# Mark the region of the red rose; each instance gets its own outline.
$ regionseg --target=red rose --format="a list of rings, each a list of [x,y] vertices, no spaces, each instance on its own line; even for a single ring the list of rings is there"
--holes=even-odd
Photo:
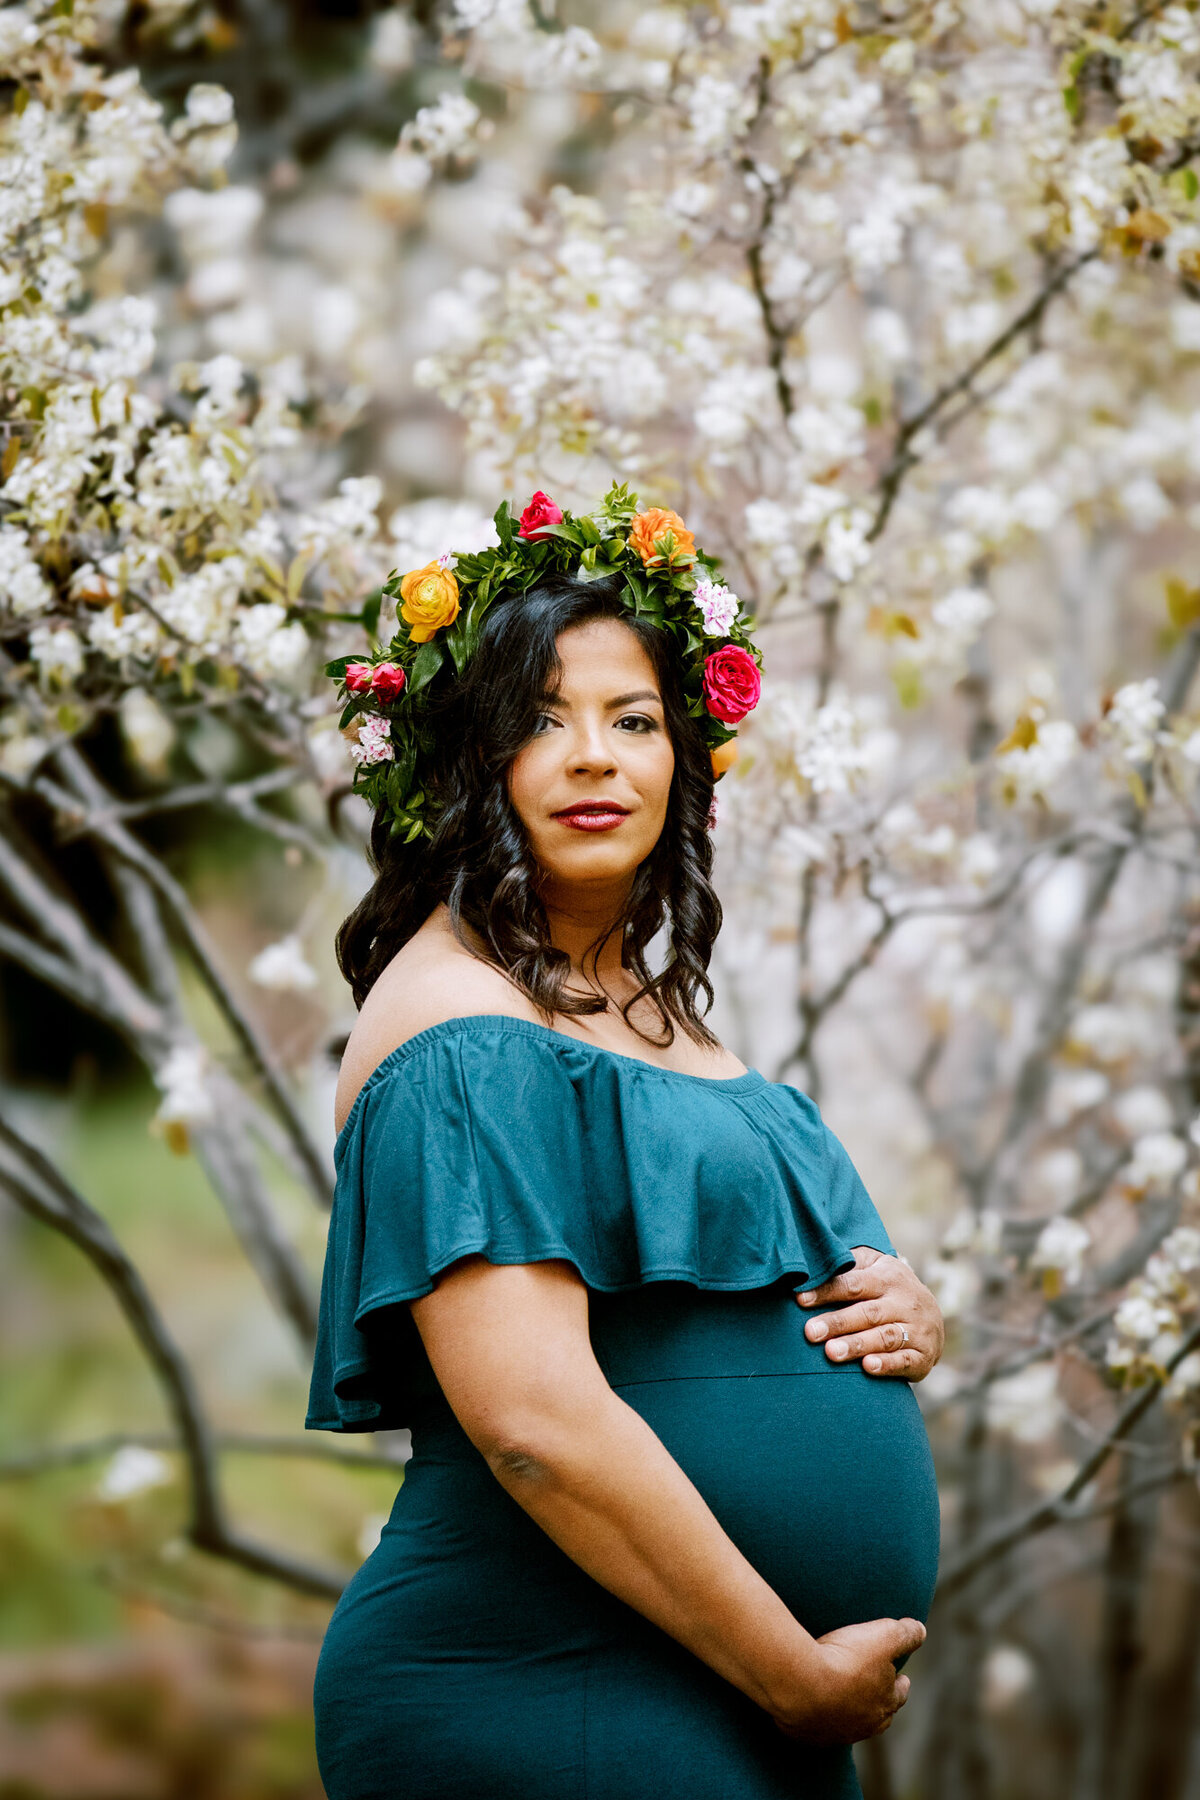
[[[356,694],[364,693],[372,689],[373,667],[369,663],[354,662],[347,665],[343,679],[348,692]]]
[[[728,724],[735,724],[756,706],[760,698],[761,684],[760,674],[754,658],[745,650],[735,645],[727,645],[711,653],[705,658],[702,683],[705,702],[709,713]]]
[[[375,667],[371,684],[371,688],[376,698],[385,703],[395,700],[405,687],[407,679],[405,672],[398,664],[386,662]]]
[[[547,535],[543,528],[561,522],[564,514],[545,493],[539,490],[533,496],[521,516],[518,535],[530,541],[535,541]]]

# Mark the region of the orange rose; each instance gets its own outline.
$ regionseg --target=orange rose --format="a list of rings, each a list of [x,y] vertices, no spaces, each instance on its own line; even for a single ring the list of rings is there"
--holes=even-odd
[[[737,762],[740,751],[737,737],[729,739],[710,752],[714,781],[717,780]]]
[[[634,516],[629,535],[629,542],[647,567],[664,563],[679,564],[693,561],[695,556],[695,542],[680,516],[670,509],[653,508]],[[665,539],[671,539],[671,543],[660,550],[655,546]]]
[[[414,643],[428,642],[438,630],[453,623],[460,610],[458,583],[454,574],[435,561],[404,576],[400,589],[402,600],[399,616],[411,626],[410,637]]]

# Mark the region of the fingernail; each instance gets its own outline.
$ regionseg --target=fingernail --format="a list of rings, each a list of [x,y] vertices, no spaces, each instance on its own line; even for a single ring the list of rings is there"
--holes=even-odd
[[[845,1346],[839,1342],[835,1342],[829,1346],[828,1354],[833,1358],[839,1360],[844,1359],[846,1352]]]
[[[872,1355],[864,1359],[864,1368],[870,1372],[875,1372],[881,1367],[880,1360],[877,1356]]]
[[[824,1341],[828,1334],[828,1329],[823,1319],[815,1319],[806,1328],[806,1334],[811,1342],[819,1342]]]
[[[802,1292],[797,1297],[801,1306],[810,1307],[814,1302],[814,1295],[810,1292]]]

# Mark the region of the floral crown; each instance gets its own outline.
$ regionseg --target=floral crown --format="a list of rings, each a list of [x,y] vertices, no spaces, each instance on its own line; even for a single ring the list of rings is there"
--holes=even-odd
[[[758,704],[762,655],[747,633],[750,624],[737,597],[716,579],[717,563],[699,549],[678,513],[658,507],[638,512],[636,496],[615,483],[595,513],[572,515],[539,490],[517,520],[505,500],[494,515],[499,545],[479,552],[445,555],[397,580],[396,570],[364,606],[363,621],[372,630],[385,597],[398,597],[397,630],[390,643],[370,658],[348,657],[327,664],[326,673],[338,682],[345,704],[340,723],[356,765],[353,789],[391,816],[393,836],[432,836],[439,808],[423,773],[435,748],[428,698],[443,681],[461,676],[476,649],[483,617],[492,601],[504,591],[525,592],[552,574],[571,574],[583,582],[623,574],[626,611],[672,633],[683,664],[683,690],[688,713],[698,719],[712,758],[714,782],[736,759],[733,727]]]

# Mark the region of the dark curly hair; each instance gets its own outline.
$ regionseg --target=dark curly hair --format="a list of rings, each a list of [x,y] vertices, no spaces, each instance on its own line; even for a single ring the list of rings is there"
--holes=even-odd
[[[540,869],[507,791],[506,774],[562,673],[555,640],[566,628],[597,618],[618,618],[637,634],[655,668],[675,762],[663,832],[635,874],[624,913],[591,947],[598,952],[614,931],[621,931],[622,966],[633,971],[642,986],[621,1009],[627,1023],[634,1003],[649,995],[661,1018],[665,1044],[672,1043],[676,1024],[697,1043],[717,1044],[696,1006],[698,992],[711,1008],[714,992],[706,973],[723,912],[710,880],[714,846],[707,825],[714,783],[710,754],[684,702],[678,664],[668,632],[629,613],[622,599],[623,577],[605,577],[588,582],[557,575],[526,591],[497,596],[485,616],[477,648],[462,677],[449,683],[433,717],[437,748],[429,782],[442,807],[432,838],[404,844],[380,811],[370,836],[375,883],[338,930],[336,955],[358,1007],[389,961],[442,902],[447,904],[455,935],[475,955],[463,929],[464,920],[488,948],[485,959],[503,972],[546,1016],[603,1012],[605,998],[565,993],[571,957],[553,944],[539,889]],[[645,959],[646,946],[669,923],[669,954],[662,973],[652,976]]]

